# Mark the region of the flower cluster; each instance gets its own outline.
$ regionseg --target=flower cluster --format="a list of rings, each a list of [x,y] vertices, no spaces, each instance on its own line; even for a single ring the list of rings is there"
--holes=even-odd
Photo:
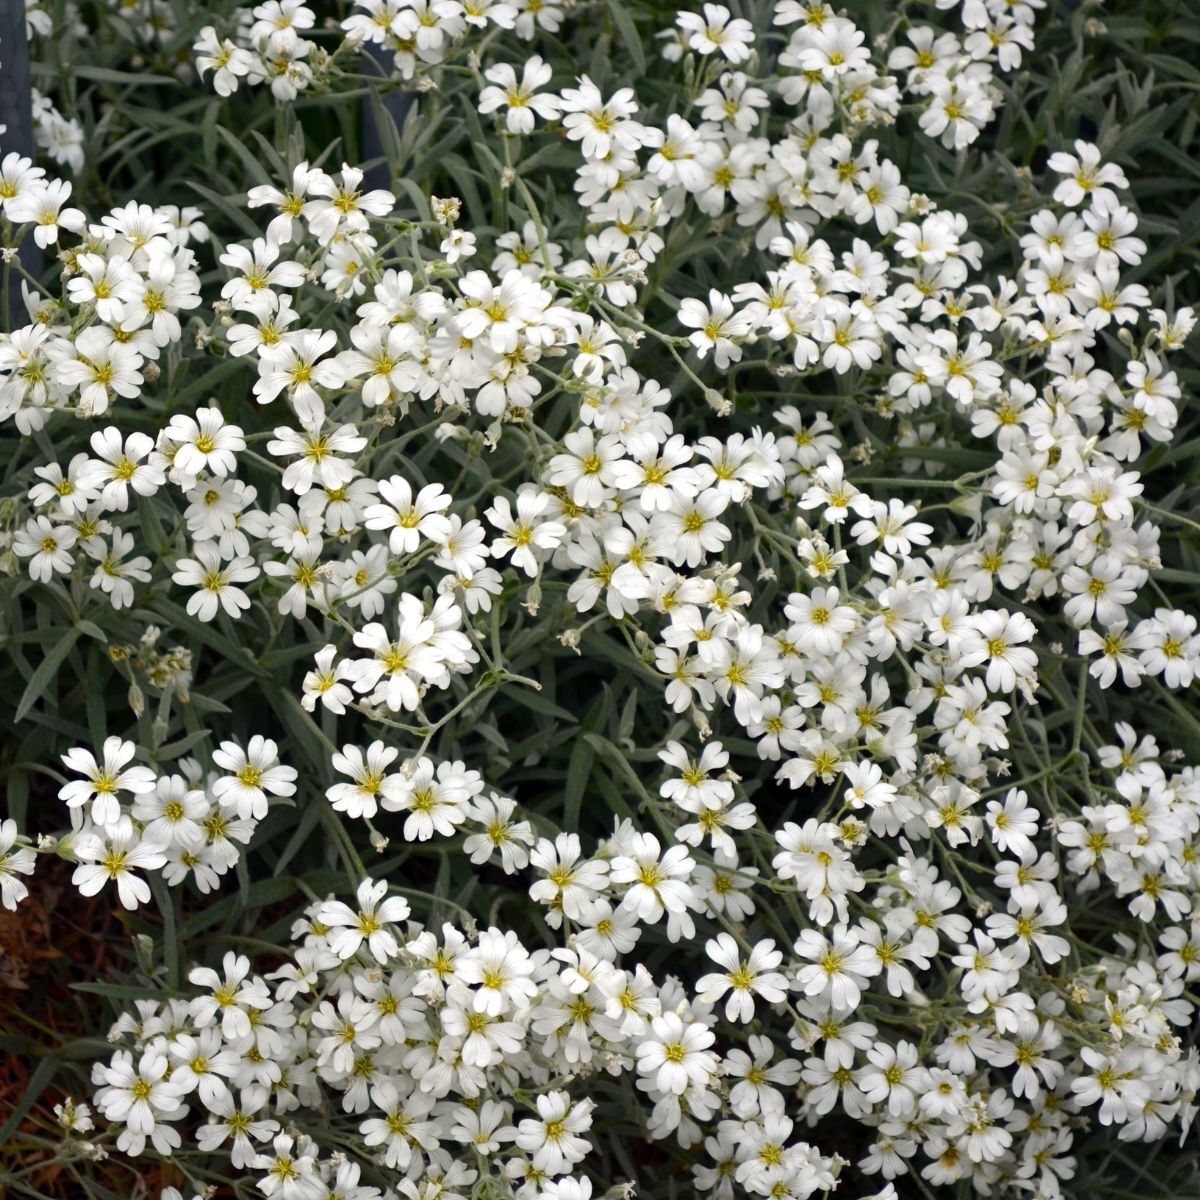
[[[608,1145],[622,1122],[686,1155],[699,1193],[790,1200],[831,1192],[846,1173],[900,1181],[1054,1200],[1085,1167],[1087,1138],[1152,1142],[1187,1131],[1198,1108],[1200,1057],[1187,1040],[1200,964],[1200,777],[1129,702],[1176,717],[1200,667],[1197,621],[1159,586],[1167,539],[1139,464],[1176,435],[1183,389],[1174,361],[1196,318],[1128,276],[1147,256],[1124,171],[1089,141],[1055,149],[1040,176],[1014,171],[1008,244],[992,248],[963,213],[905,182],[894,128],[938,154],[968,151],[1003,103],[999,82],[1033,47],[1035,2],[939,3],[958,28],[906,24],[874,45],[849,11],[779,0],[770,31],[714,3],[655,38],[672,92],[581,72],[550,43],[571,14],[546,0],[369,0],[331,32],[298,0],[269,0],[196,44],[196,67],[221,96],[267,82],[283,114],[301,91],[346,84],[343,57],[375,45],[430,103],[444,87],[458,119],[495,133],[476,161],[495,204],[372,185],[365,168],[264,141],[234,235],[209,235],[225,214],[128,202],[95,220],[70,205],[72,186],[13,154],[0,170],[3,218],[59,254],[59,278],[25,292],[29,320],[0,343],[0,414],[47,455],[20,477],[3,533],[4,564],[58,599],[127,681],[142,734],[61,754],[71,832],[31,847],[9,820],[0,829],[0,898],[15,907],[40,851],[67,857],[86,896],[112,883],[127,909],[151,902],[148,871],[187,894],[215,892],[259,827],[294,805],[304,813],[287,860],[319,822],[348,873],[353,902],[313,893],[269,964],[232,951],[116,1022],[112,1060],[96,1064],[94,1102],[120,1152],[195,1162],[195,1190],[243,1176],[278,1200],[480,1197],[576,1200],[638,1183]],[[563,799],[539,804],[529,714],[583,716],[592,698],[543,692],[570,651],[620,663],[623,717],[574,726]],[[272,697],[250,736],[209,697],[210,731],[191,714],[192,646],[210,648]],[[362,862],[358,844],[440,863],[436,895]],[[859,1130],[853,1161],[822,1149],[821,1119],[836,1112]],[[486,721],[500,695],[521,696],[517,734]],[[611,812],[579,819],[589,767]],[[90,1138],[90,1117],[71,1107],[63,1129]],[[494,900],[479,923],[467,905],[476,885]],[[157,652],[162,623],[182,645]]]
[[[571,1176],[591,1149],[594,1103],[557,1086],[580,1073],[629,1071],[654,1100],[664,1129],[678,1123],[684,1095],[714,1111],[722,1062],[713,1045],[711,1003],[691,1002],[677,983],[661,994],[645,971],[625,971],[581,948],[528,952],[513,933],[491,928],[466,936],[451,925],[429,930],[409,919],[409,906],[383,883],[364,879],[353,902],[321,901],[295,924],[295,948],[282,967],[262,977],[246,957],[226,953],[220,968],[192,970],[193,998],[141,1004],[109,1033],[120,1048],[94,1071],[96,1106],[107,1120],[119,1123],[118,1148],[137,1155],[148,1143],[165,1155],[182,1144],[178,1125],[194,1106],[209,1116],[197,1135],[203,1150],[227,1152],[234,1167],[250,1171],[265,1195],[324,1196],[334,1180],[357,1200],[380,1196],[372,1181],[392,1177],[405,1197],[468,1189],[487,1173],[520,1197],[590,1195],[590,1180]],[[839,1165],[793,1135],[777,1085],[798,1079],[798,1066],[782,1061],[759,1081],[749,1058],[734,1051],[723,1069],[738,1078],[736,1114],[722,1124],[722,1143],[739,1178],[756,1194],[768,1195],[781,1182],[797,1197],[831,1188]],[[355,1129],[375,1165],[348,1164],[308,1137],[287,1132],[288,1114],[327,1102]],[[520,1101],[521,1083],[537,1085],[537,1102]]]
[[[211,892],[239,859],[238,845],[247,845],[268,808],[268,797],[294,796],[297,771],[279,763],[276,743],[255,734],[245,749],[229,740],[213,751],[212,762],[224,773],[207,775],[195,759],[180,758],[178,773],[157,775],[151,768],[134,763],[136,746],[115,736],[106,739],[100,757],[80,747],[63,754],[63,763],[74,776],[58,793],[71,812],[72,833],[55,848],[79,863],[72,879],[84,895],[94,895],[110,883],[115,883],[120,903],[129,910],[149,901],[152,891],[140,872],[159,869],[165,882],[176,886],[189,878],[201,893]]]

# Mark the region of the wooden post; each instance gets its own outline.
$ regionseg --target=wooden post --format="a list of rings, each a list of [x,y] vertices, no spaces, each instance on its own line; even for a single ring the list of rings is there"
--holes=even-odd
[[[375,110],[369,100],[362,101],[363,122],[363,161],[379,158],[384,159],[365,173],[364,184],[366,188],[393,190],[389,165],[385,157],[383,136],[377,122]],[[415,98],[414,93],[397,89],[381,90],[380,99],[384,112],[390,116],[398,131],[402,128],[406,116]],[[378,76],[382,80],[389,79],[393,70],[390,56],[378,47],[369,45],[364,47],[362,55],[362,66],[365,74]]]
[[[25,21],[25,0],[0,0],[0,126],[7,126],[6,131],[0,135],[0,157],[13,151],[30,158],[36,157],[33,133],[29,52]],[[20,275],[10,269],[8,305],[12,325],[24,325]],[[31,235],[26,235],[19,249],[20,262],[34,278],[41,275],[41,253]]]

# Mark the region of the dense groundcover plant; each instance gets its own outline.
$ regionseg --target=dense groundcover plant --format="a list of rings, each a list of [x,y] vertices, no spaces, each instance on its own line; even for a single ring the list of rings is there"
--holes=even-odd
[[[0,897],[22,938],[66,959],[67,1002],[14,958],[6,980],[38,1001],[14,1003],[3,1046],[32,1065],[6,1097],[0,1182],[15,1195],[306,1200],[658,1197],[1195,1196],[1189,1138],[1200,1091],[1200,744],[1194,422],[1185,227],[1140,214],[1138,150],[1193,136],[1190,93],[1151,114],[1127,70],[1089,77],[1083,47],[1106,34],[1103,10],[1008,0],[637,8],[546,0],[79,4],[30,4],[37,157],[0,157],[6,331],[0,341],[6,818],[0,826]],[[40,278],[14,247],[40,248]]]

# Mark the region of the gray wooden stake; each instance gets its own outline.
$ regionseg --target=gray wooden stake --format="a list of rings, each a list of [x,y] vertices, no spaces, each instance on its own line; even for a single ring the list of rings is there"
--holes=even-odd
[[[383,161],[366,171],[363,186],[373,189],[393,190],[389,164],[384,154],[384,143],[373,106],[366,100],[362,101],[363,120],[363,161],[383,157]],[[390,115],[398,131],[402,127],[406,116],[415,99],[413,92],[392,89],[381,92],[380,99],[384,110]],[[368,46],[363,49],[362,64],[365,74],[378,76],[383,80],[390,78],[393,68],[391,58],[385,51],[373,46]]]
[[[30,158],[35,158],[28,41],[26,33],[24,0],[0,0],[0,126],[7,126],[6,132],[0,135],[0,157],[14,151]],[[25,325],[20,274],[10,269],[8,304],[10,322],[14,325]],[[31,235],[26,235],[18,251],[21,263],[34,278],[41,276],[41,253]]]

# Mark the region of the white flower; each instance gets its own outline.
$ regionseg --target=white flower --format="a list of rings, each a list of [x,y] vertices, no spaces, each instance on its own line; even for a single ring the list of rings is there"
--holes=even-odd
[[[404,827],[405,839],[427,841],[436,833],[451,837],[467,816],[466,804],[483,786],[476,772],[466,771],[462,762],[439,763],[436,767],[430,758],[423,757],[397,777],[395,787],[381,801],[382,807],[390,811],[408,812]]]
[[[796,985],[808,996],[826,999],[837,1013],[850,1012],[857,1008],[869,979],[879,973],[880,964],[861,941],[858,931],[842,924],[834,927],[829,936],[812,929],[802,930],[795,944],[795,952],[811,964],[801,967],[796,976]]]
[[[581,1134],[591,1128],[594,1102],[590,1100],[574,1101],[565,1091],[553,1091],[535,1097],[539,1117],[524,1119],[518,1124],[516,1145],[532,1155],[533,1167],[550,1175],[562,1174],[584,1158],[591,1146]]]
[[[131,810],[131,816],[143,825],[143,836],[167,846],[178,846],[197,851],[206,841],[202,822],[208,817],[211,806],[205,791],[195,787],[182,774],[159,776],[152,791],[138,793]]]
[[[707,489],[690,498],[678,493],[672,494],[668,508],[655,514],[653,521],[654,530],[662,535],[668,559],[678,566],[697,567],[704,561],[706,555],[719,553],[732,536],[730,528],[717,518],[724,513],[730,501],[717,489]]]
[[[877,1043],[868,1049],[867,1055],[870,1065],[861,1078],[860,1085],[865,1096],[874,1104],[881,1104],[886,1100],[888,1113],[895,1117],[901,1117],[913,1112],[918,1096],[924,1089],[928,1073],[918,1065],[919,1057],[916,1046],[909,1042],[901,1040],[894,1047],[885,1043]]]
[[[58,242],[60,229],[79,234],[85,224],[85,216],[79,209],[65,207],[73,186],[68,182],[57,180],[42,181],[22,194],[14,197],[6,206],[9,219],[16,224],[33,223],[36,245],[43,248]]]
[[[566,435],[562,441],[567,452],[553,456],[550,462],[547,477],[550,484],[568,488],[575,504],[587,508],[598,508],[616,484],[615,465],[621,456],[621,442],[615,435],[596,436],[591,428],[582,428]]]
[[[790,595],[783,614],[793,623],[788,630],[788,638],[806,652],[819,655],[830,655],[840,649],[846,636],[858,626],[858,618],[851,607],[839,603],[839,591],[837,587],[822,588],[818,587],[807,596],[798,592]]]
[[[1031,640],[1037,632],[1032,621],[1022,613],[1005,613],[999,610],[989,610],[978,615],[975,620],[975,635],[965,638],[959,661],[966,668],[988,663],[986,679],[990,691],[1012,692],[1017,685],[1017,679],[1030,677],[1037,665],[1037,655],[1033,649],[1022,644]]]
[[[76,261],[81,273],[68,281],[67,288],[69,300],[78,305],[94,305],[99,320],[109,325],[119,325],[125,314],[125,305],[136,298],[138,289],[136,273],[126,258],[117,256],[107,259],[97,254],[79,254]]]
[[[525,61],[520,82],[518,82],[515,68],[508,64],[495,64],[483,74],[491,85],[482,89],[479,100],[479,111],[485,114],[493,112],[502,107],[506,107],[506,126],[510,133],[527,135],[534,130],[535,114],[548,122],[560,115],[560,102],[557,97],[548,94],[536,95],[536,90],[550,82],[553,70],[539,56],[533,55]]]
[[[89,462],[80,472],[80,481],[89,488],[100,488],[100,501],[106,508],[123,512],[128,509],[130,487],[139,496],[151,496],[164,482],[164,474],[159,467],[150,462],[142,462],[154,450],[154,440],[145,434],[134,432],[123,438],[118,427],[110,426],[91,435],[90,443],[97,458]]]
[[[149,558],[140,555],[124,562],[124,557],[134,546],[134,536],[119,529],[113,529],[111,546],[106,546],[102,538],[98,538],[86,547],[88,553],[99,560],[89,584],[108,596],[114,609],[128,608],[132,605],[134,598],[133,580],[149,583],[151,562]]]
[[[18,875],[32,875],[36,862],[36,854],[29,846],[18,844],[19,836],[16,821],[10,817],[0,822],[0,901],[7,910],[15,911],[18,905],[28,894],[28,889]]]
[[[189,1002],[190,1015],[197,1028],[204,1029],[219,1020],[223,1035],[230,1040],[247,1037],[253,1028],[247,1009],[266,1010],[272,1005],[272,999],[263,979],[250,976],[251,962],[246,956],[227,951],[222,960],[222,974],[208,967],[195,967],[188,975],[189,982],[208,991]]]
[[[229,1149],[230,1160],[235,1169],[244,1170],[252,1164],[258,1155],[257,1145],[270,1139],[279,1129],[279,1122],[262,1117],[261,1110],[248,1104],[248,1093],[243,1092],[241,1102],[237,1104],[231,1095],[215,1095],[209,1105],[209,1122],[198,1129],[196,1135],[200,1149],[211,1154],[232,1137],[232,1143]]]
[[[320,412],[322,400],[317,387],[332,389],[340,387],[345,379],[340,357],[322,358],[337,346],[336,334],[331,331],[304,330],[294,333],[285,341],[259,348],[259,378],[254,387],[254,393],[260,404],[267,404],[284,392],[305,424],[318,424],[312,414]]]
[[[850,21],[840,17],[824,21],[810,33],[807,44],[800,48],[796,56],[796,65],[803,71],[820,73],[824,78],[832,78],[863,69],[869,62],[869,52],[863,44],[864,34]]]
[[[742,358],[742,351],[736,340],[750,332],[750,321],[742,315],[735,316],[732,300],[715,289],[711,289],[707,307],[702,301],[690,298],[682,300],[678,314],[679,320],[685,326],[694,330],[687,338],[702,359],[713,349],[717,369],[724,370]]]
[[[98,487],[81,485],[80,479],[89,460],[86,454],[80,453],[72,456],[65,473],[57,463],[51,463],[35,468],[35,473],[42,481],[29,488],[29,499],[35,506],[42,507],[57,504],[64,515],[69,517],[84,511],[99,495]]]
[[[689,1087],[702,1088],[708,1085],[717,1068],[717,1055],[709,1049],[715,1040],[714,1034],[704,1025],[694,1021],[686,1023],[676,1013],[665,1013],[650,1022],[651,1034],[636,1047],[638,1072],[660,1090],[677,1096],[683,1094]]]
[[[706,943],[707,955],[725,969],[701,977],[696,984],[697,994],[707,1002],[714,1002],[729,991],[725,1014],[730,1021],[748,1021],[754,1016],[754,998],[756,994],[769,1003],[783,1001],[787,990],[787,978],[775,969],[782,963],[783,956],[771,939],[763,939],[752,947],[748,956],[743,958],[738,945],[728,933],[721,933]]]
[[[111,735],[105,741],[102,749],[103,763],[98,762],[93,753],[83,748],[72,748],[60,757],[68,769],[84,776],[83,780],[72,780],[61,787],[58,796],[71,808],[78,808],[90,803],[90,813],[93,823],[103,828],[115,825],[121,815],[119,796],[122,792],[135,796],[147,795],[156,789],[156,776],[150,768],[140,765],[129,766],[136,753],[135,743]]]
[[[478,796],[471,803],[470,818],[482,828],[482,832],[472,834],[465,839],[462,849],[476,865],[489,861],[498,849],[502,865],[506,873],[511,874],[524,869],[529,863],[528,847],[534,843],[533,826],[527,821],[513,819],[516,812],[516,802],[493,793],[487,796]]]
[[[302,704],[307,711],[313,711],[318,703],[338,715],[344,713],[347,705],[352,701],[352,691],[348,684],[341,681],[348,677],[349,664],[345,659],[337,661],[337,648],[332,643],[321,648],[314,657],[315,667],[304,676]]]
[[[473,1010],[495,1017],[513,1010],[520,1012],[529,1009],[539,990],[532,979],[535,963],[519,941],[515,932],[491,928],[480,933],[477,945],[460,961],[456,974],[463,983],[476,988],[471,1003]]]
[[[236,454],[246,448],[243,432],[239,426],[226,424],[220,410],[214,406],[197,410],[194,417],[176,413],[162,435],[175,444],[173,463],[177,469],[189,476],[197,476],[206,471],[219,477],[235,473],[237,463]]]
[[[335,362],[344,383],[366,376],[361,391],[363,402],[367,407],[377,407],[391,400],[397,400],[413,392],[421,381],[422,374],[415,355],[420,352],[419,339],[411,326],[404,324],[384,326],[357,324],[350,329],[350,339],[354,348],[345,350],[338,354]]]
[[[167,1056],[147,1048],[136,1063],[128,1050],[117,1050],[110,1064],[100,1070],[101,1087],[96,1096],[97,1104],[107,1120],[124,1123],[124,1128],[118,1140],[118,1148],[134,1156],[141,1155],[148,1138],[160,1155],[168,1156],[182,1143],[179,1133],[162,1122],[183,1115],[179,1088],[166,1078],[169,1068]]]
[[[178,585],[200,589],[187,598],[186,611],[206,622],[212,621],[220,609],[235,620],[251,607],[251,602],[245,591],[236,585],[254,580],[259,574],[259,569],[248,556],[237,556],[227,563],[223,562],[219,547],[211,542],[194,544],[192,552],[196,557],[179,559],[171,578]]]
[[[200,306],[199,276],[170,253],[157,248],[147,251],[148,261],[143,277],[138,277],[134,297],[125,305],[123,329],[147,329],[153,346],[162,348],[180,340],[182,329],[178,314],[180,310],[189,310]],[[147,346],[152,357],[154,352]]]
[[[387,897],[388,883],[364,878],[357,888],[357,907],[353,908],[341,901],[325,901],[318,911],[318,919],[325,925],[332,927],[329,937],[330,948],[343,961],[356,955],[365,941],[376,962],[385,964],[399,953],[397,938],[388,927],[404,921],[411,911],[408,904],[402,897]]]
[[[350,777],[353,782],[332,784],[325,793],[334,809],[355,818],[369,818],[375,815],[381,801],[401,801],[404,784],[399,775],[393,772],[389,773],[388,768],[398,757],[399,751],[377,739],[371,743],[364,754],[362,749],[353,745],[344,746],[342,751],[331,756],[331,762],[335,770]]]
[[[402,1088],[385,1079],[372,1092],[372,1100],[383,1117],[367,1119],[360,1128],[366,1146],[382,1146],[383,1161],[388,1168],[407,1170],[412,1162],[422,1164],[421,1150],[437,1145],[436,1133],[439,1126],[427,1119],[435,1103],[432,1093],[409,1086]]]
[[[552,906],[546,918],[553,928],[561,923],[563,916],[573,920],[586,920],[595,909],[598,894],[608,883],[609,866],[605,861],[583,858],[579,836],[575,834],[559,833],[554,840],[540,838],[530,856],[531,865],[544,876],[532,885],[529,894],[535,901]]]
[[[1140,1108],[1148,1098],[1148,1088],[1138,1068],[1136,1051],[1133,1047],[1125,1047],[1111,1055],[1090,1046],[1083,1046],[1080,1051],[1081,1058],[1092,1073],[1081,1076],[1071,1082],[1071,1090],[1078,1103],[1088,1106],[1099,1103],[1098,1119],[1103,1126],[1126,1120],[1131,1107]]]
[[[219,96],[230,96],[237,88],[239,78],[246,77],[255,62],[249,51],[238,47],[228,39],[219,39],[213,26],[206,26],[201,29],[199,38],[193,47],[196,57],[197,70],[202,78],[208,70],[213,70],[213,86]]]
[[[275,457],[297,457],[283,472],[282,487],[302,497],[315,487],[330,491],[336,491],[346,487],[359,472],[343,455],[356,454],[366,446],[368,440],[361,436],[353,424],[345,424],[327,433],[324,428],[323,411],[319,401],[299,398],[301,392],[292,394],[302,420],[302,431],[280,426],[274,429],[275,437],[267,443],[267,451]],[[307,382],[301,385],[307,393],[313,391]]]
[[[501,536],[492,541],[490,548],[492,555],[498,559],[509,553],[513,564],[531,577],[536,575],[541,567],[537,552],[545,552],[559,545],[566,533],[566,526],[558,521],[540,519],[549,505],[549,497],[535,488],[521,488],[516,497],[516,514],[512,512],[509,501],[503,497],[497,497],[485,514],[490,523],[501,531]]]
[[[223,1046],[221,1032],[214,1027],[209,1027],[193,1035],[185,1034],[179,1036],[168,1048],[173,1061],[170,1082],[183,1096],[195,1091],[206,1109],[230,1095],[227,1081],[239,1074],[240,1058],[233,1050]]]
[[[701,54],[708,55],[719,51],[728,60],[735,63],[743,62],[749,57],[754,31],[749,21],[741,18],[734,18],[724,5],[705,3],[703,7],[703,17],[693,13],[680,13],[676,19],[677,26],[686,33],[689,47]]]
[[[304,282],[305,272],[302,264],[292,261],[278,261],[281,251],[277,244],[260,238],[253,241],[250,247],[233,244],[218,260],[236,274],[223,285],[221,296],[237,307],[244,307],[247,301],[259,294],[272,294],[275,287],[298,288]]]
[[[362,170],[343,163],[340,183],[323,172],[315,172],[308,182],[308,191],[314,198],[304,205],[304,215],[311,231],[322,244],[330,244],[339,232],[362,232],[368,228],[370,217],[380,217],[389,214],[396,203],[393,194],[380,188],[365,192],[359,189],[365,174]]]
[[[727,778],[712,778],[717,771],[729,766],[730,756],[720,741],[710,741],[705,744],[698,758],[693,759],[679,742],[670,741],[658,758],[681,773],[679,777],[666,780],[659,788],[659,794],[677,805],[685,812],[698,813],[705,809],[719,808],[733,801],[735,795],[733,785]]]
[[[77,540],[76,530],[68,525],[54,525],[48,517],[41,515],[30,518],[26,525],[14,535],[12,547],[17,555],[29,558],[28,570],[32,579],[48,584],[55,574],[69,574],[74,566],[74,558],[71,552]]]
[[[631,118],[638,108],[632,88],[621,88],[606,101],[596,85],[585,75],[579,79],[579,87],[566,89],[561,94],[561,107],[565,115],[563,125],[570,140],[581,142],[581,151],[585,159],[604,160],[614,148],[627,151],[637,149],[643,135],[643,127]]]
[[[162,844],[144,839],[134,829],[129,817],[123,815],[100,832],[82,833],[74,844],[75,857],[79,862],[72,875],[72,881],[86,897],[95,895],[109,882],[116,881],[120,903],[128,910],[150,901],[151,894],[149,885],[133,871],[142,869],[149,870],[162,867],[166,860]]]
[[[461,259],[472,257],[476,252],[476,238],[474,234],[464,230],[452,229],[440,244],[439,250],[448,264],[453,265]]]
[[[660,844],[653,834],[638,834],[630,842],[628,854],[620,854],[613,858],[610,869],[610,877],[615,884],[629,884],[621,903],[645,923],[657,922],[665,913],[682,913],[692,904],[693,892],[687,881],[696,867],[685,846],[672,846],[660,855]]]
[[[1026,792],[1016,788],[1008,790],[1003,803],[993,801],[988,803],[986,820],[991,830],[992,840],[1002,852],[1012,852],[1020,856],[1035,846],[1032,840],[1038,829],[1038,814],[1036,810],[1028,806]]]
[[[393,554],[411,554],[416,550],[422,537],[441,542],[448,536],[451,525],[443,514],[453,500],[438,483],[422,487],[414,499],[412,487],[402,476],[394,475],[378,484],[383,502],[369,506],[363,514],[367,529],[389,531],[389,548]]]
[[[233,740],[223,741],[213,753],[213,763],[228,773],[218,777],[212,786],[212,793],[224,804],[232,806],[240,818],[260,820],[268,813],[268,794],[290,798],[296,791],[297,770],[279,763],[277,746],[274,741],[259,735],[253,735],[245,749]]]
[[[275,1200],[319,1200],[327,1190],[316,1170],[315,1156],[304,1151],[313,1144],[304,1138],[298,1143],[296,1138],[288,1134],[279,1134],[273,1139],[272,1154],[259,1154],[252,1164],[255,1170],[267,1172],[257,1182],[258,1189],[266,1196]]]
[[[1126,190],[1129,185],[1123,171],[1115,164],[1101,164],[1100,150],[1093,144],[1078,140],[1074,143],[1075,155],[1060,151],[1053,153],[1047,161],[1047,168],[1068,177],[1058,184],[1052,196],[1056,202],[1074,207],[1103,193],[1112,196],[1112,189]]]
[[[83,1102],[77,1103],[69,1096],[54,1106],[54,1111],[60,1127],[65,1131],[77,1134],[90,1132],[94,1127],[89,1106]]]
[[[356,691],[367,693],[370,703],[384,702],[391,711],[414,710],[420,702],[422,688],[425,683],[447,679],[445,668],[431,642],[436,631],[419,599],[406,594],[400,597],[399,610],[401,619],[396,637],[391,639],[382,624],[372,622],[354,635],[354,645],[372,652],[372,657],[354,659],[347,663],[346,675]]]

